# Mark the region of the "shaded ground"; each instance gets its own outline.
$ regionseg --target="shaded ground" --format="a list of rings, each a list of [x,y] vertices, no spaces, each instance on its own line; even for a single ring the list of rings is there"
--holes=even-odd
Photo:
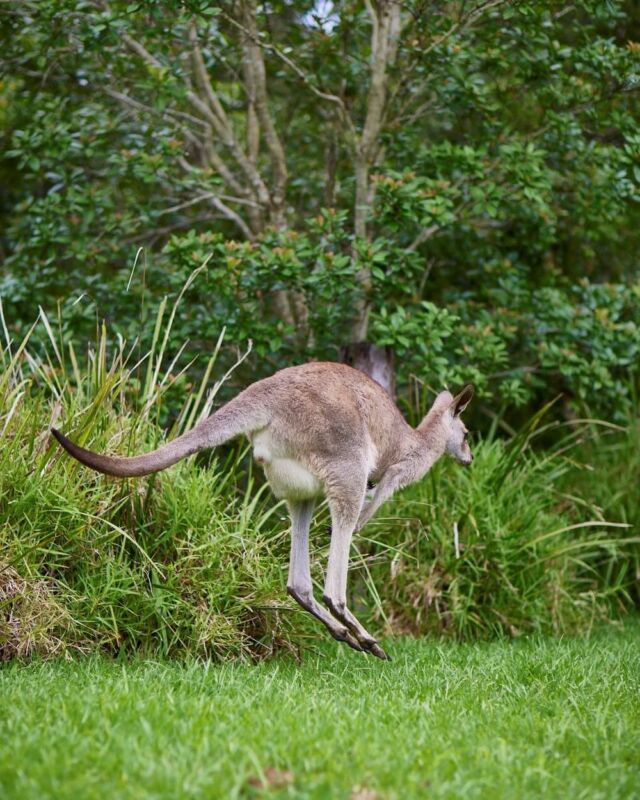
[[[426,640],[394,640],[386,644],[395,661],[386,664],[329,643],[319,652],[305,654],[300,665],[285,659],[254,665],[138,661],[123,663],[95,658],[70,663],[58,662],[5,665],[0,672],[0,795],[4,800],[110,798],[213,798],[260,797],[384,799],[399,798],[628,798],[640,796],[640,623],[575,639],[535,639],[464,645]]]

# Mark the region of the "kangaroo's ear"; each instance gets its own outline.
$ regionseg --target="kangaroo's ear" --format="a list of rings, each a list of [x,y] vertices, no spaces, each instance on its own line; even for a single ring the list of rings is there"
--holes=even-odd
[[[451,405],[451,410],[454,416],[460,415],[465,409],[473,397],[474,393],[474,388],[472,384],[467,384],[453,399]]]

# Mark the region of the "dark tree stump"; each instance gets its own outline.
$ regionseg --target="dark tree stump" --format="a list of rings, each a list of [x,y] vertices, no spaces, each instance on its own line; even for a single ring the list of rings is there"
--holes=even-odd
[[[362,371],[382,386],[395,401],[396,392],[395,371],[395,355],[390,347],[380,347],[368,342],[356,342],[343,346],[340,350],[340,361]]]

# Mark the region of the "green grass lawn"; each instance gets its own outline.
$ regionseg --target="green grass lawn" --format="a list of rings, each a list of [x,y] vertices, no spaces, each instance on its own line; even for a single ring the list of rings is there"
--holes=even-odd
[[[267,797],[380,799],[385,798],[631,798],[640,796],[640,623],[620,629],[605,629],[583,638],[517,640],[466,645],[429,640],[395,640],[385,643],[394,660],[384,664],[328,642],[320,652],[305,653],[300,664],[286,657],[256,665],[136,661],[124,663],[102,659],[5,665],[0,672],[0,798],[53,798],[202,798]]]

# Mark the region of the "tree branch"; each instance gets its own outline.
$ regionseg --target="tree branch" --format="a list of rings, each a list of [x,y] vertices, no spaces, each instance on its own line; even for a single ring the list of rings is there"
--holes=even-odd
[[[204,142],[204,149],[207,160],[230,188],[239,195],[246,198],[250,193],[245,186],[241,185],[239,181],[220,156],[217,151],[213,143],[211,135],[211,130],[209,127],[207,136]],[[251,203],[252,207],[259,207],[259,204]]]
[[[145,231],[134,236],[129,237],[124,240],[127,244],[142,242],[151,242],[152,244],[159,238],[175,231],[214,220],[225,218],[222,214],[205,214],[197,217],[178,220],[166,226]]]
[[[255,235],[241,217],[232,209],[228,206],[218,197],[214,195],[210,199],[210,204],[222,213],[225,217],[234,222],[248,240],[252,242],[255,238]]]
[[[274,44],[266,41],[256,34],[252,34],[250,30],[229,15],[223,12],[221,15],[227,22],[253,40],[256,45],[272,53],[294,72],[303,83],[315,96],[336,106],[342,119],[346,123],[351,135],[355,138],[356,130],[343,99],[339,96],[318,87],[307,73],[294,61]]]
[[[133,109],[161,116],[166,115],[195,124],[206,130],[209,126],[205,121],[200,118],[184,112],[171,108],[166,108],[162,110],[154,108],[127,94],[116,90],[110,87],[103,87],[103,91],[118,102]]]
[[[224,143],[231,151],[236,161],[246,176],[258,201],[267,207],[271,201],[270,193],[255,165],[239,145],[225,111],[211,83],[199,46],[195,22],[193,20],[189,27],[189,36],[191,47],[191,53],[197,82],[206,99],[206,102],[189,90],[187,95],[190,100],[210,122]]]
[[[224,195],[217,195],[214,193],[206,193],[206,194],[182,205],[162,212],[164,214],[182,207],[206,200],[215,208],[219,211],[228,219],[234,222],[248,240],[253,241],[256,235],[240,216],[223,201],[226,200],[251,207],[252,202],[244,198],[228,197]],[[183,158],[179,158],[178,162],[183,169],[190,174],[194,168]],[[253,202],[253,206],[258,205]]]
[[[270,156],[274,184],[271,196],[274,220],[279,228],[284,225],[284,204],[288,176],[284,149],[269,108],[265,65],[261,48],[255,43],[258,39],[255,4],[253,0],[241,0],[240,5],[244,26],[248,32],[244,37],[243,47],[245,55],[245,71],[249,79],[247,89],[256,111]]]
[[[397,52],[398,38],[401,28],[399,0],[379,0],[375,9],[371,0],[366,0],[366,6],[372,21],[370,84],[367,100],[366,116],[362,131],[356,146],[355,159],[356,190],[354,216],[354,241],[353,256],[356,257],[355,241],[366,237],[369,211],[373,198],[369,177],[371,167],[376,158],[385,108],[388,79],[388,68]],[[355,322],[352,335],[354,341],[366,340],[369,312],[369,294],[372,284],[370,269],[363,266],[357,271],[356,278],[363,292],[363,298],[357,303]]]
[[[210,83],[197,42],[197,35],[194,24],[190,28],[190,37],[192,45],[192,55],[195,65],[197,77],[208,101],[204,101],[193,91],[188,80],[185,81],[187,99],[200,113],[216,132],[230,150],[238,164],[245,174],[257,200],[265,205],[269,205],[270,197],[269,192],[260,175],[239,146],[225,112]],[[121,33],[123,43],[145,63],[157,70],[163,69],[163,64],[137,40],[127,33]],[[108,4],[103,0],[99,0],[98,5],[105,10],[110,10]]]
[[[180,125],[180,131],[195,148],[202,153],[203,158],[207,163],[212,165],[228,186],[240,196],[246,197],[248,193],[247,189],[241,185],[214,148],[211,138],[211,126],[201,118],[172,109],[159,110],[147,105],[125,93],[106,87],[104,92],[130,110],[148,113],[158,116],[164,116],[175,117],[177,122],[182,119],[198,124],[203,127],[204,140],[199,139],[190,129]],[[252,203],[251,207],[257,207],[256,203]]]
[[[415,238],[407,248],[408,251],[414,251],[422,244],[434,235],[440,230],[441,226],[434,224],[423,229]]]
[[[207,192],[194,198],[164,209],[154,214],[158,217],[184,209],[205,201],[210,201],[215,198],[244,205],[248,204],[252,201],[247,201],[241,198],[230,197],[211,192]]]

